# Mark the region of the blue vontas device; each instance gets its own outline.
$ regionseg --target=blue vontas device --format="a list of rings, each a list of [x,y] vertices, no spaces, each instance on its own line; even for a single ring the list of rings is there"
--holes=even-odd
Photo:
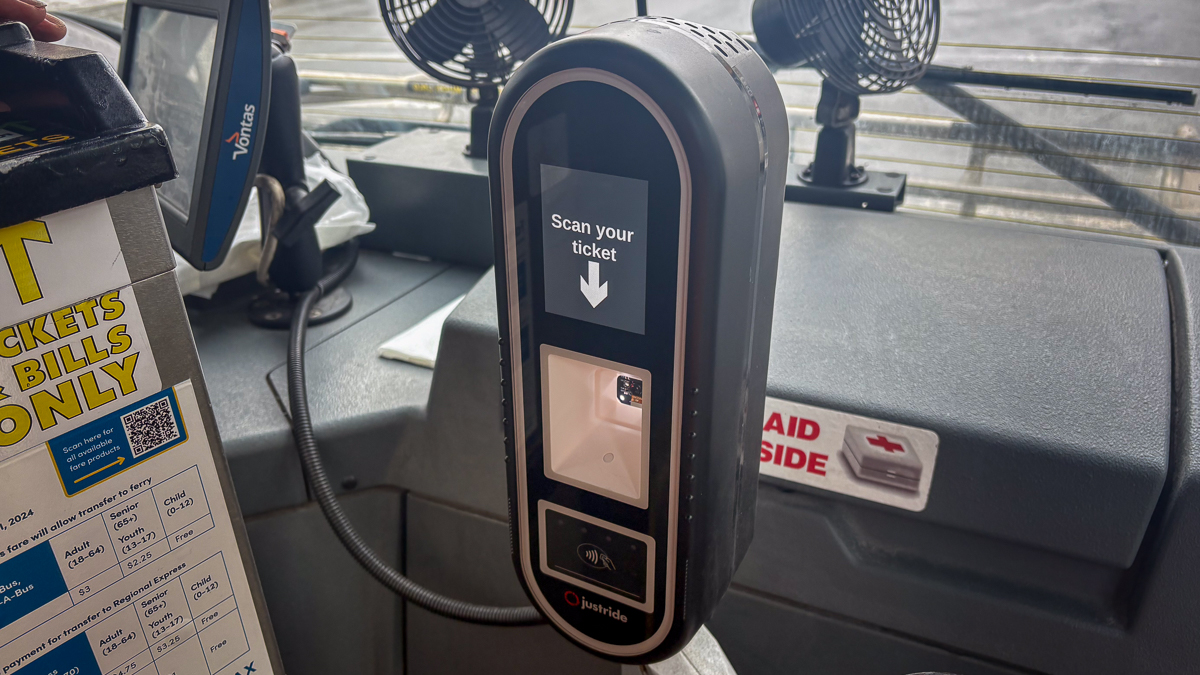
[[[197,269],[213,269],[223,261],[241,219],[262,153],[270,87],[271,46],[268,0],[131,0],[127,6],[119,73],[149,121],[164,127],[180,176],[159,187],[159,197],[172,246]]]
[[[716,608],[751,540],[788,142],[785,105],[770,72],[749,45],[735,34],[672,19],[642,18],[605,26],[545,47],[515,73],[496,104],[489,151],[514,563],[531,600],[566,637],[608,659],[644,663],[664,659],[683,648]]]

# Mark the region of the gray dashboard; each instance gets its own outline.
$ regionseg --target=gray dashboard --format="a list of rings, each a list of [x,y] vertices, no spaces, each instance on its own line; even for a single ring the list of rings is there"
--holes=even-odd
[[[1200,653],[1192,624],[1200,606],[1200,525],[1194,337],[1200,326],[1200,253],[1109,237],[957,219],[854,211],[788,203],[785,209],[768,393],[772,396],[931,429],[942,439],[926,511],[913,513],[763,477],[755,542],[710,626],[740,673],[895,673],[938,669],[967,674],[1031,672],[1072,673],[1187,672]],[[421,583],[464,600],[525,603],[509,559],[493,284],[490,270],[477,266],[411,259],[366,250],[346,285],[355,298],[351,314],[311,330],[306,361],[315,426],[331,477],[342,484],[350,514],[372,543]],[[323,672],[618,672],[618,667],[582,654],[547,628],[501,629],[456,624],[398,602],[361,572],[339,546],[307,495],[289,434],[283,365],[287,335],[254,328],[244,318],[252,283],[241,279],[188,311],[286,665],[294,675]],[[446,322],[435,370],[378,358],[378,345],[464,292],[467,296]]]

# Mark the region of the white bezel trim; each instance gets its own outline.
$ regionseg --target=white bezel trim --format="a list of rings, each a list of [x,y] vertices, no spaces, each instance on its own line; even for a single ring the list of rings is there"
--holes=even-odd
[[[603,654],[630,657],[647,653],[663,642],[673,623],[677,552],[678,506],[686,312],[690,233],[691,180],[685,151],[678,134],[662,109],[642,90],[624,78],[603,70],[588,68],[574,68],[551,74],[536,83],[522,95],[505,125],[500,144],[500,174],[509,323],[509,358],[512,369],[514,442],[516,454],[517,506],[519,553],[523,573],[536,603],[555,625],[579,642]],[[528,488],[525,478],[526,461],[524,396],[520,344],[520,311],[518,297],[513,181],[511,168],[515,135],[525,115],[536,100],[554,87],[574,81],[589,81],[609,85],[629,95],[645,107],[660,125],[672,147],[680,174],[680,210],[674,362],[670,467],[670,486],[665,569],[666,573],[663,622],[649,639],[633,645],[613,645],[597,641],[574,628],[553,609],[536,583],[529,543],[532,534],[528,530]]]

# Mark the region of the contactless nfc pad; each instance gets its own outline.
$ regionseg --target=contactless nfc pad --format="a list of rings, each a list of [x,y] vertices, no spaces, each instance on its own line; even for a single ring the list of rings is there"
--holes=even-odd
[[[582,514],[567,513],[568,509],[547,503],[542,510],[543,523],[544,571],[558,578],[649,612],[651,588],[647,578],[653,562],[653,540],[645,536]]]

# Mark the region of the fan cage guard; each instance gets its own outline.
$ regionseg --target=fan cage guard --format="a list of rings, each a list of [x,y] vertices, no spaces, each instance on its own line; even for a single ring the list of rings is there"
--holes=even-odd
[[[384,21],[392,37],[412,63],[437,80],[466,88],[488,88],[502,86],[511,74],[524,60],[546,44],[537,34],[522,32],[520,22],[526,18],[505,9],[508,4],[527,2],[540,14],[546,25],[551,42],[566,35],[574,0],[379,0]],[[453,54],[426,54],[410,39],[409,32],[416,21],[440,5],[441,19],[430,36],[439,40],[437,47]],[[489,31],[494,35],[497,28],[518,33],[512,44],[495,43],[487,45],[489,30],[486,20],[498,18]]]
[[[797,47],[831,84],[848,93],[857,95],[894,92],[921,79],[935,51],[939,32],[940,0],[800,0],[782,3],[783,13],[797,41]]]

